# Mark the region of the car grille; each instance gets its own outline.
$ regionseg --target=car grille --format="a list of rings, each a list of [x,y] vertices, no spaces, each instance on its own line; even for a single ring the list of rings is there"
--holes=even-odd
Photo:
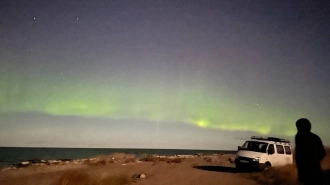
[[[252,162],[252,158],[242,157],[238,157],[238,160],[244,160],[250,162]]]

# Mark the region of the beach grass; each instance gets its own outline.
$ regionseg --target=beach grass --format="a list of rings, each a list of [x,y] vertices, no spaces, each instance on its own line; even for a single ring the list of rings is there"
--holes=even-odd
[[[132,181],[131,180],[127,175],[123,174],[118,174],[116,175],[111,175],[106,177],[99,182],[99,185],[127,185],[131,184]]]
[[[142,157],[138,160],[142,161],[149,162],[155,162],[159,160],[161,158],[157,157],[156,157],[152,155],[146,154],[147,155],[142,155]]]
[[[151,162],[155,162],[160,161],[170,163],[180,163],[184,160],[183,158],[175,157],[174,158],[170,157],[156,157],[152,155],[145,155],[147,156],[142,156],[144,157],[140,158],[140,161]]]
[[[252,179],[263,185],[299,185],[298,181],[297,180],[297,175],[296,166],[294,165],[286,165],[279,167],[275,167],[265,171],[254,173],[244,174],[248,176],[247,177]]]
[[[264,185],[299,185],[299,183],[297,179],[297,172],[295,164],[290,164],[292,165],[287,165],[279,167],[275,167],[271,168],[268,170],[255,173],[243,174],[245,175],[249,178],[254,180],[258,182],[259,184]],[[330,168],[330,148],[326,146],[326,153],[327,153],[326,157],[322,160],[321,164],[326,176]],[[324,180],[328,182],[329,181],[325,176]]]
[[[326,149],[326,154],[327,154],[325,158],[323,159],[321,164],[322,168],[322,169],[326,170],[330,170],[330,149],[328,146]]]
[[[56,184],[57,185],[98,185],[98,183],[95,177],[89,173],[84,171],[79,171],[73,170],[75,171],[69,171],[67,172],[63,175],[62,176]]]
[[[91,166],[104,165],[108,162],[106,161],[108,160],[102,159],[101,160],[94,162],[89,161],[85,162],[85,164]]]
[[[85,171],[80,171],[76,170],[74,171],[69,171],[64,174],[59,180],[56,184],[57,185],[127,185],[131,184],[132,180],[130,179],[128,175],[122,174],[115,174],[107,176],[101,179],[99,179],[95,176]]]

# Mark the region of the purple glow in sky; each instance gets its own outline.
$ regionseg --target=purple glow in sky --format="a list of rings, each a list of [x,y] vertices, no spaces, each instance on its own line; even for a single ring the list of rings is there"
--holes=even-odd
[[[32,0],[15,1],[5,0],[0,2],[0,146],[89,147],[219,149],[234,149],[251,135],[269,135],[292,139],[296,132],[295,121],[303,116],[311,120],[313,131],[319,135],[326,145],[330,145],[330,138],[328,134],[330,115],[330,1],[324,1],[244,1],[146,1],[74,1],[52,1]]]

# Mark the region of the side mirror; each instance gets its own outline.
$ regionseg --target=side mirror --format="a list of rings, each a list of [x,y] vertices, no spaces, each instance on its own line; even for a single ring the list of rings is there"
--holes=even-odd
[[[242,147],[240,146],[238,146],[238,151],[242,149]]]

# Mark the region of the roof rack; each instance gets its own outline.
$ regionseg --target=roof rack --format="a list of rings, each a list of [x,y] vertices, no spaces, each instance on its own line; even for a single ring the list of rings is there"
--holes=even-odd
[[[264,140],[277,142],[290,143],[290,141],[286,139],[279,138],[273,137],[267,137],[255,136],[251,136],[251,139],[260,140]]]

